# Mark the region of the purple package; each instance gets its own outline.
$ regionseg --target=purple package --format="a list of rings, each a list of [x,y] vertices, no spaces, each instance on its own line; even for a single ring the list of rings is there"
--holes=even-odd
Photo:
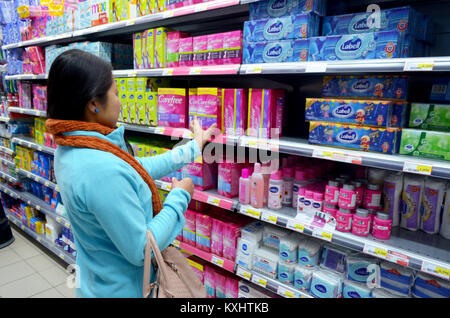
[[[402,197],[401,218],[400,227],[413,231],[419,230],[420,225],[420,204],[422,197],[424,186],[424,179],[421,177],[405,175],[404,179]]]
[[[204,35],[205,36],[201,36],[193,37],[193,66],[203,66],[207,65],[207,56],[208,56],[207,52],[208,36]]]
[[[242,34],[242,30],[237,30],[239,31],[234,31],[223,33],[223,50],[224,48],[223,64],[242,64],[242,40],[243,36]]]
[[[208,50],[207,63],[209,65],[222,65],[223,63],[223,57],[224,53],[223,46],[224,37],[224,33],[215,33],[217,34],[213,34],[207,35],[207,52]]]
[[[441,208],[444,202],[444,199],[446,187],[446,181],[432,178],[426,180],[424,189],[423,194],[421,206],[421,230],[422,230],[429,234],[435,234],[439,232],[439,228],[441,223]]]

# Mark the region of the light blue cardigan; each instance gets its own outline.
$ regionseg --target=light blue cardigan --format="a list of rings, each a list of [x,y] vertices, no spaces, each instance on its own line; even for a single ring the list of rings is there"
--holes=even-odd
[[[79,267],[78,280],[79,286],[76,290],[77,297],[142,297],[144,253],[147,227],[151,230],[161,250],[165,248],[180,234],[185,222],[184,214],[191,198],[188,192],[179,188],[172,189],[165,201],[161,212],[153,219],[152,195],[148,186],[140,176],[129,164],[110,153],[92,149],[57,146],[54,163],[56,180],[60,188],[62,200],[73,231],[77,253],[76,263]],[[192,161],[202,153],[195,140],[164,154],[147,158],[136,158],[155,180],[174,172]],[[90,131],[76,131],[64,135],[76,135],[95,136],[108,140],[126,151],[123,125],[106,136]]]

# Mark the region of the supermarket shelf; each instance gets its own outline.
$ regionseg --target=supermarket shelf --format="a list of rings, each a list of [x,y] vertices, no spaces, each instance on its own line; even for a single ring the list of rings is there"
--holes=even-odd
[[[4,164],[11,168],[15,168],[16,167],[15,163],[3,158],[0,158],[0,159],[3,163]]]
[[[61,248],[55,244],[51,242],[43,235],[38,234],[34,232],[30,229],[21,223],[21,221],[16,218],[12,216],[8,212],[7,216],[9,220],[13,223],[19,228],[30,236],[48,249],[64,261],[69,264],[75,264],[75,258],[67,253]]]
[[[6,147],[0,146],[0,152],[7,153],[5,154],[13,155],[14,153],[15,152],[11,149]]]
[[[53,189],[57,191],[59,191],[59,189],[58,185],[44,178],[39,176],[20,168],[16,168],[16,172],[26,177]]]
[[[5,76],[5,80],[42,80],[47,79],[47,74],[38,74],[40,75],[32,74],[19,74],[15,75],[7,75]]]
[[[193,134],[190,130],[183,128],[160,127],[154,127],[139,125],[123,123],[118,123],[118,125],[122,125],[127,130],[141,132],[168,136],[180,138],[192,138]]]
[[[450,179],[450,162],[446,161],[428,159],[402,155],[392,155],[377,153],[357,151],[345,149],[308,144],[307,140],[287,137],[283,137],[279,140],[274,140],[260,139],[253,137],[244,136],[239,139],[239,145],[252,148],[265,149],[287,154],[325,159],[335,161],[351,163],[366,166],[390,170],[429,175],[434,177]]]
[[[238,208],[238,201],[218,195],[214,190],[208,190],[204,191],[194,190],[193,199],[202,202],[222,208],[226,210],[233,211]],[[162,190],[169,191],[172,189],[172,183],[159,180],[155,180],[155,183],[158,188]]]
[[[1,177],[7,180],[12,183],[18,183],[20,181],[19,178],[12,176],[7,173],[0,171],[0,177]]]
[[[5,193],[12,197],[17,199],[21,199],[21,192],[15,189],[14,189],[3,183],[0,183],[0,191]]]
[[[13,137],[11,140],[12,143],[18,144],[22,146],[30,148],[47,153],[53,155],[54,155],[56,149],[39,144],[35,142],[33,138],[27,137]]]
[[[241,277],[257,285],[277,294],[286,298],[313,298],[315,297],[305,291],[299,290],[290,285],[285,284],[275,279],[273,279],[259,273],[256,273],[243,267],[238,265],[236,271],[236,275]]]
[[[45,46],[57,43],[66,43],[84,40],[88,37],[90,38],[133,33],[152,27],[173,25],[182,23],[185,24],[202,20],[208,20],[234,14],[248,12],[248,7],[240,4],[239,0],[218,0],[197,4],[159,13],[112,23],[97,26],[65,33],[58,35],[48,36],[36,39],[5,45],[2,46],[2,50],[5,50],[33,45]]]
[[[235,264],[233,261],[227,259],[208,252],[202,250],[183,242],[177,240],[173,240],[175,241],[171,244],[176,247],[184,250],[209,262],[226,270],[230,272],[234,272]]]
[[[240,205],[238,213],[275,225],[326,241],[344,247],[369,255],[373,256],[433,275],[450,280],[450,241],[443,238],[438,235],[431,235],[420,231],[414,232],[403,229],[397,227],[392,229],[391,238],[385,241],[376,239],[371,236],[367,237],[361,237],[348,233],[339,232],[332,226],[325,225],[325,226],[312,222],[306,218],[298,217],[295,209],[290,207],[285,207],[278,211],[269,210],[265,208],[261,209],[256,209],[247,205]]]
[[[4,122],[7,123],[11,120],[9,119],[11,118],[7,117],[0,116],[0,122]]]
[[[240,74],[246,75],[255,74],[299,74],[320,73],[324,74],[343,73],[392,72],[450,72],[450,56],[444,57],[431,57],[409,58],[382,59],[362,60],[336,61],[303,62],[289,63],[246,64],[241,65]]]
[[[10,112],[24,114],[36,116],[41,117],[46,117],[47,115],[46,111],[37,110],[33,109],[29,109],[17,107],[8,107],[8,111]]]
[[[203,66],[185,67],[170,68],[150,69],[142,69],[122,70],[118,70],[112,72],[115,77],[151,77],[174,76],[181,76],[204,75],[233,75],[238,74],[240,68],[240,64],[231,64],[229,65]]]

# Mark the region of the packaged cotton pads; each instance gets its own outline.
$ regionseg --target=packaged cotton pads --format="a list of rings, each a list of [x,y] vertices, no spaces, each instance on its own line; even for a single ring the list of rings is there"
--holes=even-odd
[[[277,267],[279,258],[278,255],[278,251],[274,249],[266,247],[261,247],[254,252],[252,270],[274,279],[277,278]]]
[[[413,270],[404,267],[390,262],[382,262],[380,265],[380,286],[393,292],[405,296],[409,296],[410,292],[414,279],[414,274]]]
[[[297,259],[297,252],[299,239],[298,235],[295,235],[298,233],[292,232],[291,234],[287,236],[280,239],[279,256],[281,261],[287,263],[296,263]]]
[[[373,258],[362,256],[352,256],[347,257],[347,278],[350,280],[365,284],[369,286],[375,287],[378,281],[379,272],[379,268],[377,260]]]
[[[329,269],[340,273],[344,273],[346,268],[346,262],[347,258],[350,253],[348,250],[338,247],[327,245],[323,248],[320,266],[323,268]]]
[[[281,238],[285,238],[289,235],[290,231],[274,226],[270,225],[266,225],[264,226],[263,235],[263,245],[279,250],[280,240]]]
[[[343,276],[339,274],[326,270],[318,270],[313,273],[312,281],[310,290],[311,294],[319,298],[340,298],[342,290]]]
[[[313,267],[319,264],[319,260],[321,244],[318,241],[306,238],[304,238],[298,242],[298,264],[307,267]]]
[[[367,287],[367,285],[352,281],[348,280],[344,280],[343,287],[343,293],[342,291],[343,298],[371,298],[372,289]]]
[[[392,173],[387,176],[384,180],[383,189],[384,212],[387,213],[392,221],[392,227],[399,226],[400,222],[400,209],[401,195],[403,188],[403,173]]]
[[[446,189],[446,181],[441,179],[431,178],[427,178],[425,182],[420,211],[421,217],[421,224],[420,228],[427,233],[434,234],[439,232],[439,227],[441,223],[441,210],[443,202]]]

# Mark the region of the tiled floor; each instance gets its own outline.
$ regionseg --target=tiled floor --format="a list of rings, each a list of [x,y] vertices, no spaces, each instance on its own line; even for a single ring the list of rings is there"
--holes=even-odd
[[[69,275],[65,270],[68,265],[66,264],[45,248],[24,233],[17,230],[13,229],[13,233],[15,240],[12,244],[7,247],[0,249],[0,297],[7,298],[75,298],[75,289],[67,287],[66,282]]]

